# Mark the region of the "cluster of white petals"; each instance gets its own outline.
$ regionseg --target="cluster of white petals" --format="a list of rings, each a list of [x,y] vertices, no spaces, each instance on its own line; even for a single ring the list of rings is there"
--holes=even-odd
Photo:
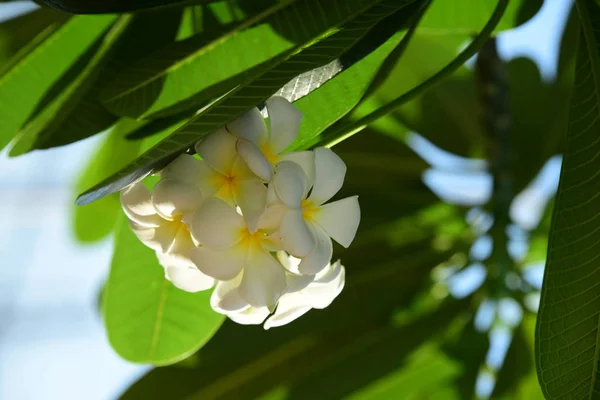
[[[327,203],[342,187],[346,171],[344,162],[330,149],[318,148],[313,151],[285,152],[298,135],[302,114],[286,100],[279,96],[267,100],[268,128],[260,111],[256,108],[199,141],[194,148],[200,158],[184,153],[161,171],[158,183],[150,190],[142,183],[132,184],[121,193],[121,202],[134,233],[147,246],[154,250],[167,278],[178,288],[191,292],[213,289],[211,305],[214,310],[241,324],[264,324],[265,329],[287,324],[313,308],[320,309],[327,307],[344,288],[345,270],[339,261],[332,262],[332,239],[347,248],[353,240],[360,222],[360,211],[357,195]]]

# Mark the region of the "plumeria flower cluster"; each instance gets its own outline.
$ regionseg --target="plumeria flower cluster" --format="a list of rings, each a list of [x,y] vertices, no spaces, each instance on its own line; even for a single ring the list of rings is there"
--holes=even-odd
[[[132,184],[121,193],[121,202],[133,231],[144,244],[154,250],[168,280],[182,290],[193,292],[214,288],[210,303],[214,310],[241,324],[264,324],[265,329],[286,324],[313,308],[320,309],[327,307],[344,288],[345,270],[339,261],[332,262],[332,239],[347,248],[353,240],[360,222],[360,211],[357,196],[329,202],[342,186],[346,171],[345,163],[330,149],[318,148],[312,151],[284,152],[297,137],[302,113],[282,97],[273,97],[266,102],[268,126],[259,110],[255,108],[198,142],[195,149],[200,158],[184,153],[160,172],[160,179],[150,191],[143,183]]]

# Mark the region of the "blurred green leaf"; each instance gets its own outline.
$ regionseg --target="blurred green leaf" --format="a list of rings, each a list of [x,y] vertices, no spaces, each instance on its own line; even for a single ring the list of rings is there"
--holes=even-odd
[[[212,337],[223,322],[223,316],[212,311],[209,302],[211,291],[189,293],[176,288],[164,277],[164,270],[158,263],[154,251],[143,245],[130,229],[126,217],[121,216],[115,237],[115,249],[110,272],[103,298],[103,311],[109,341],[118,354],[129,361],[159,365],[174,363],[191,355]]]
[[[33,41],[38,42],[53,32],[52,25],[57,26],[67,21],[68,15],[49,9],[40,9],[0,23],[0,77],[9,66],[11,62],[15,62],[12,57],[18,54],[18,57],[23,57],[26,52],[20,53],[20,51]]]
[[[442,68],[416,86],[386,102],[377,102],[371,101],[367,102],[367,106],[360,114],[360,118],[352,117],[342,119],[322,133],[319,144],[327,144],[341,137],[346,137],[357,132],[387,115],[402,105],[415,98],[430,89],[463,65],[468,59],[472,57],[487,40],[501,19],[508,5],[508,0],[499,0],[492,14],[484,27],[468,46],[463,50]],[[438,3],[434,2],[433,7]],[[422,63],[418,68],[422,68]],[[427,12],[431,12],[430,8]]]
[[[600,380],[597,372],[598,360],[598,314],[600,307],[598,248],[600,233],[597,226],[600,186],[599,162],[600,144],[598,137],[600,126],[600,6],[592,0],[580,0],[575,3],[579,12],[581,28],[576,65],[576,73],[570,107],[566,149],[550,234],[548,254],[538,318],[536,345],[536,356],[538,376],[544,394],[548,399],[569,398],[595,398],[600,391]]]
[[[502,367],[498,375],[492,398],[502,397],[508,399],[516,399],[514,398],[533,400],[539,399],[540,400],[544,399],[536,377],[533,353],[534,349],[535,329],[535,315],[527,314],[524,317],[520,327],[516,331]]]
[[[405,327],[390,326],[387,320],[391,310],[409,300],[434,261],[425,255],[420,261],[410,259],[416,249],[403,248],[403,255],[386,266],[369,265],[370,272],[350,258],[346,259],[348,273],[354,276],[354,285],[349,284],[331,306],[322,311],[312,311],[290,325],[264,332],[261,327],[241,326],[228,321],[209,343],[201,349],[196,358],[197,365],[191,368],[176,366],[156,369],[131,387],[121,398],[126,399],[141,399],[150,396],[175,398],[217,398],[222,399],[255,398],[275,392],[284,393],[284,398],[317,398],[341,398],[368,385],[381,376],[396,371],[405,365],[405,358],[417,347],[432,337],[464,307],[465,303],[453,302]],[[361,268],[364,275],[358,275]]]
[[[406,3],[394,1],[386,2],[371,7],[368,13],[360,14],[365,11],[365,4],[350,8],[342,15],[324,19],[322,29],[329,29],[334,22],[341,23],[350,19],[337,33],[331,34],[328,30],[314,40],[321,39],[316,44],[305,49],[301,47],[280,58],[271,69],[246,85],[227,93],[196,116],[162,143],[158,145],[116,174],[78,197],[78,204],[85,204],[103,196],[117,191],[159,169],[208,133],[217,129],[239,116],[247,110],[265,100],[291,79],[299,74],[332,61],[342,54],[368,32],[370,28],[392,11],[402,8]]]
[[[465,38],[472,35],[476,35],[480,31],[495,8],[495,3],[492,1],[479,1],[470,3],[466,6],[464,0],[445,0],[437,3],[432,9],[424,18],[421,25],[424,32],[437,35],[456,35]],[[543,0],[518,0],[510,2],[501,20],[495,29],[495,32],[512,28],[524,23],[536,14],[542,5]]]
[[[27,54],[21,58],[7,70],[0,78],[0,119],[3,125],[0,134],[0,149],[7,145],[29,116],[45,93],[53,84],[104,32],[114,20],[115,16],[110,15],[94,17],[74,17],[58,28],[41,43],[31,42],[31,50],[27,49]]]

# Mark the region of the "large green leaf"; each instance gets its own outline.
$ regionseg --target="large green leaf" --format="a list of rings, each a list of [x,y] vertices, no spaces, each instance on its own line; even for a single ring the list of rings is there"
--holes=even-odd
[[[14,141],[10,152],[10,156],[17,156],[29,151],[34,148],[46,148],[73,142],[81,138],[79,135],[75,136],[66,135],[60,130],[56,136],[55,131],[70,114],[107,64],[109,58],[115,49],[117,42],[126,31],[132,20],[132,16],[128,15],[120,18],[103,38],[99,39],[98,43],[89,50],[94,53],[84,66],[76,65],[80,71],[74,79],[70,80],[69,85],[20,130]]]
[[[370,124],[375,122],[393,111],[397,108],[430,89],[463,65],[467,60],[473,56],[486,41],[493,31],[501,19],[508,5],[508,0],[498,0],[495,8],[490,18],[481,31],[467,47],[442,68],[416,86],[386,102],[370,102],[365,109],[359,114],[360,118],[353,118],[350,116],[339,121],[322,133],[317,144],[327,145],[338,140],[338,138],[347,136],[358,132]],[[432,8],[438,3],[434,1]],[[422,68],[421,64],[418,68]]]
[[[576,1],[579,13],[581,29],[576,65],[576,72],[570,109],[566,148],[550,234],[547,259],[536,333],[536,357],[539,381],[547,399],[567,398],[571,399],[596,398],[600,392],[600,378],[598,370],[600,344],[599,339],[600,290],[598,284],[600,277],[599,249],[600,231],[597,227],[600,205],[600,142],[598,134],[600,126],[600,7],[594,0]]]
[[[45,96],[21,131],[10,153],[12,157],[34,149],[41,149],[68,144],[85,138],[105,130],[115,123],[118,118],[106,110],[98,99],[100,89],[113,79],[116,72],[134,60],[146,55],[156,47],[173,41],[178,33],[183,10],[170,9],[159,12],[145,12],[140,14],[125,16],[101,39],[86,54],[87,58],[82,58],[70,68],[69,72],[62,77]],[[161,23],[161,29],[154,29],[157,23]]]
[[[69,16],[50,9],[40,9],[12,19],[0,23],[0,76],[7,67],[9,60],[30,42],[34,40],[40,41],[40,39],[34,39],[40,34],[42,38],[52,33],[51,25],[63,23]]]
[[[102,93],[103,102],[109,110],[119,114],[134,117],[147,117],[153,114],[163,116],[192,108],[198,109],[211,99],[234,88],[269,65],[271,61],[300,44],[309,43],[328,29],[333,28],[358,11],[365,9],[378,1],[359,1],[347,10],[340,8],[341,14],[336,13],[326,14],[319,2],[312,0],[293,0],[272,6],[224,35],[213,32],[197,35],[183,42],[175,43],[144,59],[124,71]],[[319,24],[305,24],[303,20],[318,20]],[[342,7],[341,3],[334,2],[327,7]],[[320,14],[328,16],[322,21]]]
[[[406,3],[399,1],[387,1],[371,7],[366,6],[374,2],[361,2],[360,6],[344,8],[347,12],[333,16],[329,14],[323,16],[322,23],[314,22],[324,30],[319,42],[308,48],[301,47],[279,58],[273,67],[253,81],[226,94],[190,120],[187,124],[122,170],[116,174],[80,196],[77,200],[78,204],[85,204],[121,189],[131,183],[140,179],[161,168],[204,136],[224,125],[265,100],[290,80],[301,73],[328,63],[336,59],[368,32],[375,24],[391,12],[403,7]],[[342,26],[337,33],[331,33],[330,28],[334,21],[341,23],[349,19],[352,21]],[[368,13],[360,14],[368,9]]]
[[[177,288],[165,279],[163,268],[158,264],[154,251],[143,245],[131,230],[126,217],[122,216],[115,237],[115,249],[110,272],[103,296],[103,312],[109,341],[115,350],[124,358],[130,361],[141,363],[150,363],[158,365],[173,363],[189,356],[210,339],[220,326],[224,317],[211,310],[209,303],[211,291],[188,293]]]
[[[495,8],[495,3],[488,0],[473,2],[466,6],[464,0],[445,0],[437,3],[427,15],[423,19],[421,26],[424,32],[437,35],[454,35],[464,37],[471,35],[477,34],[485,23]],[[495,31],[499,31],[513,28],[525,22],[535,15],[542,5],[543,0],[512,0],[508,6],[499,24],[495,27]]]
[[[76,14],[91,14],[118,13],[155,8],[183,5],[193,3],[206,3],[217,0],[34,0],[36,1],[65,12]]]
[[[114,15],[91,17],[74,17],[57,29],[41,43],[35,43],[35,47],[29,51],[8,69],[0,78],[0,118],[2,125],[0,132],[0,148],[6,146],[33,111],[46,92],[53,84],[104,32],[114,20]]]

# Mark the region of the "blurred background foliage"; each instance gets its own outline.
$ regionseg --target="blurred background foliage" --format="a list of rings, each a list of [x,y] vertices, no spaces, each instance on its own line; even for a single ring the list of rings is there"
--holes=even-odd
[[[505,62],[496,55],[494,38],[485,38],[484,51],[464,65],[447,69],[503,5],[503,1],[442,0],[387,3],[390,15],[382,14],[377,1],[361,1],[364,7],[340,22],[311,1],[298,1],[294,8],[277,1],[230,0],[178,5],[134,14],[72,15],[44,7],[0,24],[0,103],[0,148],[8,145],[11,156],[74,142],[108,130],[94,156],[82,168],[73,196],[97,184],[92,204],[73,207],[72,229],[80,242],[88,245],[113,236],[116,250],[100,303],[110,342],[120,355],[130,361],[159,365],[123,392],[123,399],[305,399],[382,399],[543,398],[535,373],[534,332],[540,286],[529,276],[535,264],[544,261],[551,220],[552,189],[525,219],[512,210],[543,168],[564,149],[579,20],[572,15],[565,29],[554,79],[543,79],[535,63],[524,57]],[[350,249],[335,248],[334,254],[347,268],[346,288],[328,309],[311,312],[287,326],[266,331],[259,327],[236,325],[209,310],[207,293],[188,294],[175,289],[164,277],[153,252],[136,241],[121,215],[117,191],[124,177],[142,178],[188,147],[178,130],[191,119],[198,120],[220,103],[213,100],[224,94],[226,101],[264,76],[280,78],[290,54],[312,60],[305,44],[325,42],[330,32],[302,32],[298,27],[324,15],[339,34],[349,36],[347,26],[367,8],[374,12],[369,31],[320,65],[313,60],[305,73],[316,83],[295,80],[280,90],[304,112],[305,120],[295,149],[332,143],[349,168],[341,197],[358,193],[363,217],[357,238]],[[431,172],[463,175],[490,173],[492,184],[485,196],[473,200],[468,194],[449,200],[429,178]],[[492,34],[522,25],[537,13],[543,0],[510,0]],[[99,2],[64,1],[63,8],[73,12],[96,13]],[[141,165],[137,157],[170,141],[179,146]],[[137,10],[142,1],[106,2],[104,11]],[[457,162],[444,166],[434,158],[440,154]],[[280,87],[270,92],[246,107],[258,106]],[[410,97],[395,106],[389,106],[409,92]],[[381,110],[390,110],[379,118],[370,118]]]

